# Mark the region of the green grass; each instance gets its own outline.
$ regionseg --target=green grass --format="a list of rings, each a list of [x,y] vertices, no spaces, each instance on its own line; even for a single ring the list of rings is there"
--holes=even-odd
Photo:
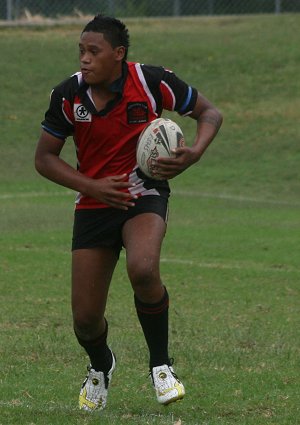
[[[70,244],[74,195],[36,175],[33,166],[33,154],[51,87],[77,70],[77,40],[80,27],[0,29],[2,100],[0,173],[0,338],[0,425],[123,424],[175,424],[180,419],[183,425],[300,425],[299,310],[299,216],[300,203],[299,162],[299,109],[300,15],[250,17],[203,18],[127,21],[132,37],[131,60],[166,65],[199,89],[221,109],[225,118],[221,132],[199,163],[172,182],[173,193],[168,230],[162,254],[162,275],[171,295],[170,326],[170,350],[176,361],[176,370],[186,386],[187,395],[183,402],[164,408],[157,405],[147,375],[147,352],[135,314],[131,291],[125,271],[125,261],[122,255],[112,284],[107,313],[110,325],[110,342],[118,357],[118,367],[112,383],[107,410],[99,417],[84,414],[77,410],[78,393],[87,359],[73,337],[70,304]],[[194,122],[171,115],[183,127],[188,143],[193,142]],[[71,139],[64,153],[65,158],[75,164]]]

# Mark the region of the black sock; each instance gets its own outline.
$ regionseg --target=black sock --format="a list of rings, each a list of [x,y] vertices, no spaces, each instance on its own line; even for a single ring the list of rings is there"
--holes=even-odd
[[[91,365],[93,369],[97,371],[101,371],[107,373],[110,369],[112,365],[112,355],[107,343],[108,325],[106,321],[106,328],[103,334],[102,334],[97,338],[93,340],[86,341],[81,339],[75,332],[75,334],[79,343],[85,350],[89,356]]]
[[[165,293],[161,301],[154,304],[148,304],[141,302],[135,295],[135,304],[139,320],[149,349],[150,357],[149,365],[150,369],[163,364],[170,364],[168,353],[168,316],[169,298],[167,290],[165,288]]]

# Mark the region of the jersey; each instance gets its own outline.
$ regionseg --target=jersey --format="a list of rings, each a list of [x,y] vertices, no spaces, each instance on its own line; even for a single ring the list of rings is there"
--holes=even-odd
[[[75,144],[78,163],[77,168],[80,172],[94,179],[98,179],[110,176],[126,174],[130,182],[135,183],[133,187],[128,189],[131,195],[139,196],[169,194],[169,186],[167,180],[159,181],[147,178],[139,169],[136,162],[136,146],[140,133],[150,121],[161,116],[163,110],[176,111],[181,115],[188,115],[193,111],[197,97],[197,90],[193,88],[180,79],[172,72],[162,67],[146,65],[133,62],[124,62],[122,68],[122,76],[111,84],[110,89],[115,94],[115,98],[107,103],[106,107],[102,111],[97,111],[93,102],[91,92],[91,87],[85,83],[79,71],[53,89],[51,96],[49,108],[42,123],[43,130],[64,141],[68,136],[72,136]],[[107,205],[79,193],[76,199],[76,208],[105,208]]]

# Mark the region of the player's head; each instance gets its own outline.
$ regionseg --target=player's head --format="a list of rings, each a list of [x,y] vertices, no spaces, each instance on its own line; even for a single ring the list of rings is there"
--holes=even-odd
[[[127,58],[129,46],[129,35],[128,30],[123,22],[115,18],[98,14],[84,27],[82,33],[87,32],[93,32],[102,33],[105,40],[110,43],[113,48],[123,46],[125,50],[124,60],[128,59]]]

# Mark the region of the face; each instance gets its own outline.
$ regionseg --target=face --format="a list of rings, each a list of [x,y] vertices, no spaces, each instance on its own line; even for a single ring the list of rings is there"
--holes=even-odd
[[[108,85],[119,77],[121,76],[122,68],[122,62],[125,52],[124,46],[113,48],[110,43],[106,41],[102,33],[92,32],[84,32],[81,36],[79,44],[79,53],[80,65],[84,81],[90,85]]]

